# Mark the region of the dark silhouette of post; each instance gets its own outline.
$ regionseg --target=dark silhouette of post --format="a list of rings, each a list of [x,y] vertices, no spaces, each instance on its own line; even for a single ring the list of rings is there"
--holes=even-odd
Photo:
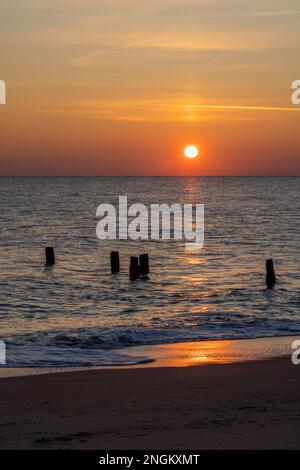
[[[138,257],[132,256],[130,259],[129,276],[131,281],[132,281],[136,280],[139,276],[140,272],[139,262]]]
[[[120,271],[120,264],[119,257],[119,253],[118,251],[114,251],[110,253],[111,271],[112,274],[117,273]]]
[[[141,254],[139,257],[140,272],[142,275],[146,275],[149,274],[149,258],[148,254]]]
[[[273,260],[271,259],[267,259],[266,262],[266,284],[268,288],[272,288],[275,285],[276,281],[275,273],[273,265]]]
[[[45,247],[45,251],[46,263],[47,266],[50,266],[55,264],[55,260],[54,249],[53,247]]]

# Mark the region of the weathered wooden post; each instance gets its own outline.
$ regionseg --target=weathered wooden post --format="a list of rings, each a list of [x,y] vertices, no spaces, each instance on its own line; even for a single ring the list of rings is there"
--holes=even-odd
[[[47,266],[50,266],[55,264],[55,260],[54,249],[53,247],[45,247],[45,251],[46,263]]]
[[[149,258],[148,254],[141,254],[139,257],[140,272],[142,275],[146,275],[149,274]]]
[[[140,270],[138,257],[132,256],[130,259],[129,276],[132,281],[136,280],[140,273]]]
[[[112,274],[117,273],[120,271],[120,264],[119,257],[119,253],[118,251],[114,251],[110,253],[111,271]]]
[[[273,260],[271,259],[267,259],[266,262],[266,284],[268,288],[272,288],[275,284],[276,283],[276,279],[273,264]]]

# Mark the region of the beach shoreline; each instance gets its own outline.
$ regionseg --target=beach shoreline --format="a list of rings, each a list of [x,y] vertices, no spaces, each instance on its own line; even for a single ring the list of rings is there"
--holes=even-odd
[[[293,365],[290,358],[278,358],[244,363],[212,364],[190,367],[165,367],[89,370],[56,374],[0,379],[0,408],[1,412],[0,449],[183,449],[300,449],[299,437],[300,425],[300,368]]]
[[[23,376],[32,376],[45,374],[74,372],[84,370],[91,370],[114,369],[118,370],[130,368],[183,367],[209,364],[242,363],[250,361],[266,360],[291,356],[292,350],[292,344],[295,340],[299,340],[300,336],[265,337],[246,339],[200,341],[150,345],[134,346],[113,350],[121,355],[125,354],[131,363],[127,364],[113,365],[102,365],[90,367],[22,367],[0,367],[0,378]],[[145,360],[135,364],[135,358],[144,358]]]

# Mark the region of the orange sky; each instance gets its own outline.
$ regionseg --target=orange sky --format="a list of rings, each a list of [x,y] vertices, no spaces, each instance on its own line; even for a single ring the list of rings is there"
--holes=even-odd
[[[299,33],[300,9],[297,1],[195,0],[138,0],[42,0],[3,0],[0,7],[0,78],[7,84],[7,105],[0,105],[0,175],[293,175],[300,174],[300,107],[291,104],[291,83],[299,78]],[[199,146],[201,155],[192,161],[183,157],[183,147],[190,144]]]

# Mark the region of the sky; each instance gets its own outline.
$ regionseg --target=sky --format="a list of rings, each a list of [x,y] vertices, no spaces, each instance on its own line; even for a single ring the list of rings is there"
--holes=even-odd
[[[160,0],[0,0],[0,79],[5,81],[7,89],[7,103],[0,106],[0,175],[300,175],[300,107],[291,103],[291,83],[300,78],[299,48],[300,0]],[[186,145],[196,145],[200,151],[200,156],[192,160],[184,157],[183,150]]]

